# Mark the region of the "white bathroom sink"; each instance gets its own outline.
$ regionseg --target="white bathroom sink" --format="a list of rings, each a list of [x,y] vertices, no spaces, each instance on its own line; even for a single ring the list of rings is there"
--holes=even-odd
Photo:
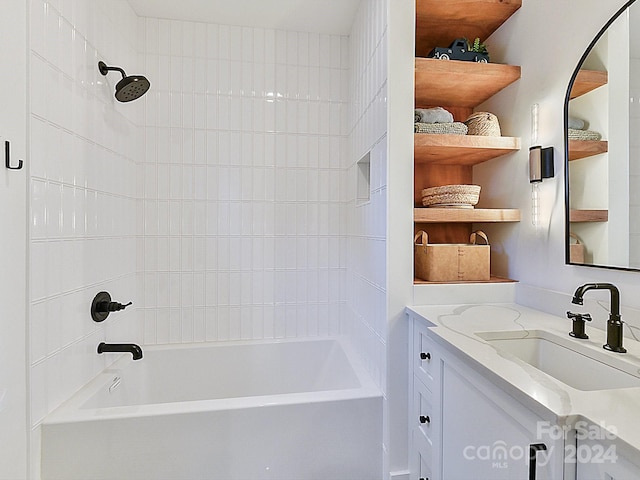
[[[616,389],[621,388],[640,387],[640,373],[639,366],[624,358],[624,354],[616,354],[604,350],[600,351],[569,337],[565,338],[542,330],[530,330],[528,331],[508,331],[476,332],[478,336],[494,347],[500,353],[511,355],[564,383],[576,389],[586,391]]]

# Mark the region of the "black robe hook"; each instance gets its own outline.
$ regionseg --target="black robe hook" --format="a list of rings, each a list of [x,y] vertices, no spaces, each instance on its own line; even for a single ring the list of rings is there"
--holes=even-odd
[[[5,142],[5,154],[6,168],[9,169],[14,170],[18,170],[22,169],[23,165],[23,160],[18,160],[18,166],[13,167],[12,165],[11,167],[10,152],[10,143],[7,139]]]

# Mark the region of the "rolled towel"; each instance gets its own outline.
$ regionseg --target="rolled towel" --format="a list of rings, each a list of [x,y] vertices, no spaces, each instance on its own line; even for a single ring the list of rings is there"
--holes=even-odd
[[[420,109],[415,109],[415,118],[414,123],[453,123],[453,115],[448,111],[441,107],[432,107],[434,108]]]
[[[568,120],[568,127],[569,129],[578,130],[585,130],[587,125],[585,121],[581,119],[574,117],[570,116]]]

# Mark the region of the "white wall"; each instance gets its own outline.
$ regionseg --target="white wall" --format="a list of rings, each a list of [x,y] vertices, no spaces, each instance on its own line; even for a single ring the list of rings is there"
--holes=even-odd
[[[148,344],[314,336],[340,333],[340,305],[344,298],[344,282],[340,254],[341,229],[340,214],[341,158],[346,147],[345,119],[347,96],[348,41],[346,37],[279,30],[145,18],[139,22],[145,41],[144,70],[152,80],[152,90],[145,98],[144,134],[145,156],[138,165],[139,193],[138,267],[140,296],[144,299],[144,342]]]
[[[113,314],[103,323],[94,323],[90,315],[91,300],[100,290],[108,290],[116,301],[138,303],[136,296],[136,270],[135,161],[138,153],[141,104],[121,104],[113,96],[115,83],[122,77],[115,71],[105,78],[98,73],[98,60],[122,67],[130,74],[139,73],[137,49],[137,18],[126,2],[115,0],[99,2],[67,2],[32,0],[30,4],[29,112],[30,224],[29,310],[30,424],[32,428],[32,476],[38,475],[39,424],[46,415],[115,359],[115,355],[97,355],[96,348],[100,342],[142,342],[142,329],[134,308]]]
[[[634,293],[640,282],[638,273],[564,265],[564,167],[563,112],[564,98],[570,77],[586,47],[608,19],[622,6],[623,2],[599,2],[595,0],[584,0],[578,12],[573,1],[540,0],[535,2],[523,2],[522,8],[499,30],[487,41],[496,62],[522,65],[522,79],[480,107],[496,113],[499,117],[504,131],[523,138],[523,148],[519,153],[476,167],[475,172],[485,192],[491,192],[488,206],[504,205],[522,209],[522,221],[516,226],[488,226],[488,232],[499,252],[493,261],[499,273],[531,285],[571,294],[582,283],[596,281],[615,283],[620,288],[623,305],[640,306],[640,298]],[[541,204],[543,227],[538,233],[530,223],[530,190],[527,167],[530,110],[532,103],[539,103],[541,122],[539,140],[545,146],[554,146],[556,157],[556,177],[541,184]]]
[[[344,162],[345,213],[343,221],[347,236],[345,258],[347,285],[346,314],[350,319],[352,341],[366,362],[378,385],[384,386],[385,359],[387,330],[386,319],[386,246],[387,174],[387,80],[386,71],[387,39],[386,6],[383,0],[362,1],[350,38],[351,63],[349,119],[349,153]],[[370,201],[360,202],[356,200],[357,161],[370,152]]]
[[[349,151],[343,162],[344,207],[343,226],[347,235],[344,255],[347,293],[344,314],[351,340],[363,359],[369,371],[385,396],[385,405],[388,404],[386,378],[388,325],[386,311],[387,289],[387,215],[388,195],[387,184],[388,162],[387,119],[387,58],[388,50],[387,27],[387,2],[383,0],[366,0],[361,2],[350,36],[349,114],[347,120],[349,136]],[[369,153],[369,201],[357,200],[358,161]],[[385,450],[388,450],[388,432],[385,432]]]
[[[368,0],[362,2],[351,32],[350,108],[349,113],[350,151],[345,163],[347,188],[345,219],[348,233],[346,261],[348,294],[346,308],[347,325],[351,325],[351,338],[383,392],[385,403],[384,426],[384,472],[392,476],[401,475],[407,470],[408,372],[407,330],[404,307],[412,302],[413,284],[413,253],[411,248],[413,231],[413,83],[415,2],[411,0]],[[358,174],[357,161],[370,151],[370,202],[357,201],[356,181]]]
[[[385,419],[389,437],[389,471],[394,478],[401,478],[407,465],[408,437],[408,394],[409,370],[407,366],[409,355],[407,319],[404,310],[406,305],[413,303],[413,166],[413,140],[415,21],[415,2],[411,0],[388,0],[388,21],[389,25],[388,42],[388,131],[389,145],[388,168],[389,202],[387,217],[387,278],[388,288],[387,309],[388,325],[387,376],[388,408]]]
[[[0,95],[2,110],[0,117],[0,143],[2,150],[0,169],[0,217],[2,221],[0,228],[0,270],[2,277],[0,284],[0,479],[9,480],[24,478],[27,473],[28,460],[27,455],[28,437],[27,418],[27,380],[28,359],[26,311],[27,220],[26,216],[28,173],[28,162],[24,161],[22,170],[10,170],[5,168],[4,141],[10,141],[12,166],[17,168],[19,160],[27,160],[26,128],[27,70],[27,8],[22,0],[3,1],[3,14],[0,18],[0,41],[4,47],[0,51],[0,76],[3,80]]]
[[[397,306],[404,301],[404,285],[412,289],[405,258],[410,252],[411,208],[403,204],[406,191],[411,205],[411,131],[396,135],[399,117],[413,89],[411,18],[412,1],[363,1],[350,39],[280,31],[144,19],[138,21],[123,1],[92,3],[31,0],[31,212],[30,361],[32,426],[109,361],[94,352],[100,340],[155,343],[324,334],[341,332],[340,315],[387,398],[387,468],[400,471],[406,462],[406,370],[406,337]],[[482,107],[499,114],[503,131],[523,137],[523,151],[475,168],[489,206],[521,207],[524,221],[517,225],[487,227],[496,249],[495,271],[535,286],[569,293],[585,281],[613,281],[620,287],[624,304],[640,307],[633,292],[640,282],[639,274],[564,265],[563,102],[568,80],[588,42],[620,5],[584,0],[578,15],[572,0],[530,0],[488,42],[494,60],[523,66],[522,79]],[[541,143],[556,146],[556,178],[543,182],[541,207],[546,227],[539,233],[530,226],[526,146],[529,134],[530,106],[537,102],[541,108]],[[153,88],[145,99],[131,105],[116,104],[111,93],[118,74],[110,74],[105,85],[95,66],[99,58],[150,78]],[[130,309],[100,325],[92,323],[87,310],[94,293],[104,288],[142,308],[139,321]],[[372,203],[355,207],[354,162],[372,148]],[[139,62],[136,44],[147,45]]]

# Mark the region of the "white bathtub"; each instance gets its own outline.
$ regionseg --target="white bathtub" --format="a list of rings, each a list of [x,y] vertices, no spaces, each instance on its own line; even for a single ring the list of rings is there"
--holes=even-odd
[[[144,358],[135,362],[126,354],[43,421],[42,428],[42,479],[79,480],[105,479],[114,480],[215,480],[253,479],[302,480],[373,480],[382,478],[382,396],[340,338],[315,340],[236,342],[219,345],[187,345],[144,348]]]

